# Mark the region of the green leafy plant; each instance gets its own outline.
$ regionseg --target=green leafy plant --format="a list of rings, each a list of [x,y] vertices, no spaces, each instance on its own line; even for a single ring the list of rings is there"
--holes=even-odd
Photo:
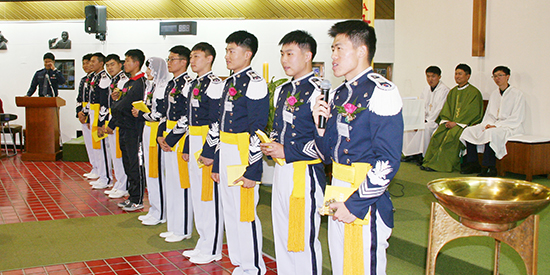
[[[276,80],[274,80],[274,75],[268,84],[269,98],[269,102],[270,106],[269,113],[268,121],[266,126],[265,131],[269,137],[269,133],[272,131],[273,127],[273,123],[275,110],[275,106],[273,104],[273,100],[275,89],[279,86],[284,83],[288,80],[287,78],[283,78]]]

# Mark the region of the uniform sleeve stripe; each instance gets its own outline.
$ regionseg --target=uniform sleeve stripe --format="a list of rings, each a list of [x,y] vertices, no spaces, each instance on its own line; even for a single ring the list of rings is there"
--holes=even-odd
[[[312,140],[305,144],[305,145],[303,149],[303,153],[313,158],[317,158],[318,156],[318,155],[315,148],[315,142],[316,141]]]
[[[259,152],[255,154],[249,154],[249,164],[251,164],[255,163],[260,160],[262,159],[263,154],[260,152]]]

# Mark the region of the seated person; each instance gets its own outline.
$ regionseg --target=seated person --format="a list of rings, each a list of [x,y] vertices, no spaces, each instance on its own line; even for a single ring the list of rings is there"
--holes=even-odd
[[[507,154],[506,147],[507,140],[512,136],[518,135],[523,133],[523,129],[522,125],[525,115],[525,100],[522,92],[508,83],[510,76],[510,69],[504,66],[498,66],[493,71],[493,79],[498,88],[491,94],[486,112],[484,116],[483,121],[479,124],[465,129],[459,140],[468,147],[464,166],[460,172],[464,174],[469,174],[482,172],[477,176],[488,177],[493,177],[497,175],[496,164],[496,158],[500,159]],[[484,151],[482,165],[486,167],[482,170],[477,157],[477,145],[484,145]]]
[[[483,110],[483,101],[482,96],[479,90],[468,82],[471,74],[471,68],[465,64],[459,64],[455,69],[455,80],[458,85],[451,89],[448,95],[445,103],[439,115],[439,126],[432,136],[430,143],[426,152],[423,164],[420,168],[427,171],[451,172],[454,170],[460,170],[460,160],[459,153],[464,147],[459,139],[464,128],[468,126],[477,124],[481,122]]]
[[[441,71],[439,67],[435,66],[431,66],[426,69],[426,77],[428,84],[424,89],[419,99],[425,99],[425,120],[424,129],[405,131],[404,136],[402,153],[405,157],[401,161],[410,162],[414,162],[421,166],[423,157],[426,151],[432,135],[439,125],[435,122],[446,100],[449,90],[449,89],[441,80]]]

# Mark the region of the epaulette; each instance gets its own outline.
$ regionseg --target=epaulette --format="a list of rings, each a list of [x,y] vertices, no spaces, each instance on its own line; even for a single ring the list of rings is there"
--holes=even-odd
[[[391,90],[395,88],[395,85],[389,81],[381,75],[377,73],[371,73],[367,75],[368,78],[375,83],[377,87],[383,90]]]
[[[322,80],[321,78],[313,76],[314,77],[309,78],[309,82],[314,86],[315,86],[316,89],[320,89],[321,84]]]
[[[218,84],[222,83],[222,79],[217,76],[213,74],[209,74],[208,77],[211,80],[212,84]]]
[[[264,79],[253,70],[249,70],[246,74],[250,77],[252,81],[257,82],[261,81]]]
[[[369,111],[381,116],[390,116],[397,115],[401,111],[403,104],[402,99],[396,86],[382,76],[375,73],[371,73],[366,76],[376,84],[376,86],[368,102],[368,107]]]
[[[106,71],[102,71],[99,75],[99,81],[98,85],[101,89],[105,89],[108,88],[111,83],[111,79],[108,75]]]
[[[192,78],[187,74],[183,76],[184,80],[189,83],[190,82],[192,81]]]

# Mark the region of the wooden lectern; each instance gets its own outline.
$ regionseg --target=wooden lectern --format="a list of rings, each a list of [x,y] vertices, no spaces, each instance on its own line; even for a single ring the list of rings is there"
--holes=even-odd
[[[19,107],[25,107],[26,123],[26,151],[22,156],[22,161],[56,161],[62,157],[62,152],[60,149],[60,135],[59,112],[59,107],[66,105],[65,100],[59,97],[16,97],[16,105]]]

